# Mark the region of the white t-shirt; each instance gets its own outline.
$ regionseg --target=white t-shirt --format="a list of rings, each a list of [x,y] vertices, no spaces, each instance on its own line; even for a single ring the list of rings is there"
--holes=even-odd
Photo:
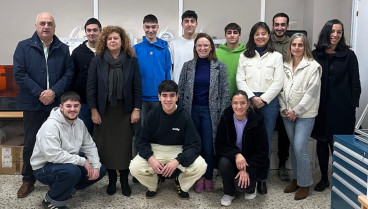
[[[179,37],[171,41],[170,42],[169,48],[171,56],[172,63],[174,66],[172,74],[172,80],[174,80],[177,84],[179,81],[179,79],[182,68],[184,63],[194,58],[193,50],[194,46],[194,39],[186,39],[182,36]]]

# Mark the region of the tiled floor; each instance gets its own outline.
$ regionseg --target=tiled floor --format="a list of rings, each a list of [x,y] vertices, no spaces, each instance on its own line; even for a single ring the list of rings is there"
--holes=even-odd
[[[120,185],[118,185],[118,192],[112,196],[108,196],[105,191],[107,186],[107,176],[96,184],[82,191],[77,192],[72,199],[68,200],[67,206],[71,208],[149,208],[157,209],[170,208],[221,208],[220,200],[223,195],[221,177],[217,176],[214,180],[215,184],[215,191],[212,193],[206,193],[198,194],[190,189],[190,200],[179,200],[172,180],[167,180],[160,186],[156,198],[147,200],[145,197],[146,188],[139,184],[135,184],[130,181],[132,192],[131,197],[126,197],[121,194]],[[250,209],[263,208],[298,209],[303,208],[308,209],[321,208],[325,209],[330,208],[330,194],[331,190],[327,189],[323,192],[317,192],[313,191],[313,187],[320,179],[319,170],[315,169],[313,173],[314,183],[307,198],[296,202],[293,198],[295,193],[287,194],[283,193],[283,189],[287,184],[287,182],[281,182],[278,178],[276,170],[272,170],[270,179],[268,183],[268,195],[259,195],[253,200],[244,200],[243,194],[237,194],[232,204],[229,208],[252,208]],[[48,187],[38,182],[34,191],[27,197],[19,200],[16,196],[17,190],[21,184],[21,175],[0,175],[0,208],[4,209],[23,208],[41,208],[41,202],[47,191]]]

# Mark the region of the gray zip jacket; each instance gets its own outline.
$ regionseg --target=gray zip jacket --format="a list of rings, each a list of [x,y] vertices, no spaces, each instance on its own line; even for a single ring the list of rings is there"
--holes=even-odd
[[[51,110],[50,115],[41,127],[37,133],[35,146],[30,161],[33,171],[43,167],[47,162],[53,163],[72,164],[80,166],[84,166],[86,158],[87,158],[92,167],[100,169],[101,165],[96,146],[82,120],[78,118],[74,120],[73,124],[71,125],[66,121],[58,106]],[[84,153],[85,157],[78,156],[80,152]]]

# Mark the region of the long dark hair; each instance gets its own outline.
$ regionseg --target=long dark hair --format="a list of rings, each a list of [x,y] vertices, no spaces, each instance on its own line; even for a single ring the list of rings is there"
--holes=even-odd
[[[254,36],[256,32],[259,28],[262,28],[266,30],[269,36],[269,39],[266,45],[267,46],[266,49],[267,52],[274,52],[275,50],[273,44],[271,40],[270,34],[270,30],[268,26],[265,22],[257,22],[252,28],[249,35],[249,39],[246,45],[246,51],[244,52],[244,56],[250,58],[254,57],[256,55],[255,51],[256,49],[256,45],[254,41]]]
[[[336,19],[332,19],[332,20],[327,21],[323,27],[319,35],[319,38],[317,44],[315,44],[316,49],[320,51],[325,51],[326,49],[330,49],[331,47],[330,34],[331,36],[332,27],[334,24],[338,24],[342,26],[342,35],[340,40],[337,44],[336,49],[336,51],[339,51],[350,48],[350,46],[346,44],[346,42],[344,34],[344,28],[343,24],[340,20]]]

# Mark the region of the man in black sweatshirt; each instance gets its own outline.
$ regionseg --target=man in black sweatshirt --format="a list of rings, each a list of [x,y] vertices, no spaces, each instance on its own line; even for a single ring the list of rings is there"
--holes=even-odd
[[[71,55],[74,65],[74,75],[73,79],[72,90],[76,92],[80,95],[81,99],[81,108],[80,112],[79,117],[85,124],[91,136],[93,136],[94,123],[92,122],[90,109],[88,109],[87,105],[86,88],[88,73],[89,66],[92,58],[96,56],[97,45],[98,39],[101,34],[102,27],[100,21],[94,18],[89,18],[86,23],[84,27],[87,39],[87,40],[74,49]]]
[[[161,82],[158,88],[158,95],[161,105],[153,109],[147,116],[141,128],[136,141],[136,146],[139,154],[132,160],[129,168],[132,175],[142,184],[147,187],[146,198],[152,198],[156,196],[156,192],[158,185],[158,173],[164,177],[171,177],[175,170],[178,169],[182,172],[175,178],[175,184],[178,191],[178,194],[181,199],[189,199],[188,191],[197,180],[205,173],[207,166],[203,158],[199,155],[201,148],[201,141],[191,118],[181,105],[177,105],[178,97],[178,86],[173,80],[166,80]]]

